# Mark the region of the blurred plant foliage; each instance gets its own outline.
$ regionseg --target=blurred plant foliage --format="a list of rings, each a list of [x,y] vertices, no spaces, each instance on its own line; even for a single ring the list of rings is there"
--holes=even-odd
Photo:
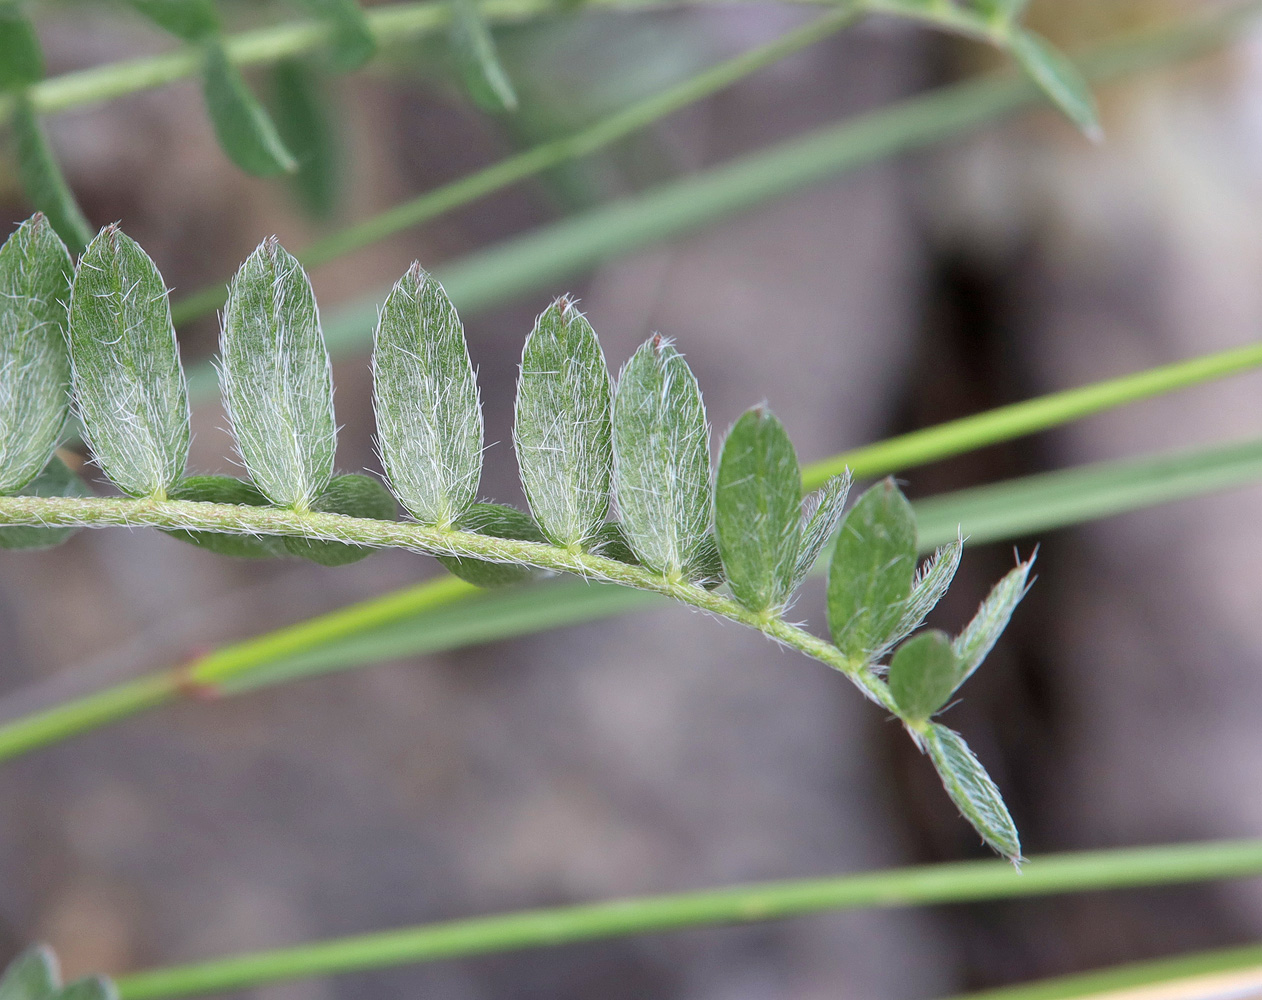
[[[881,479],[848,507],[851,472],[806,477],[784,427],[765,406],[748,409],[725,434],[712,469],[711,432],[699,384],[672,341],[655,334],[613,376],[595,332],[573,301],[562,296],[541,313],[524,344],[512,441],[529,510],[476,500],[484,450],[481,401],[460,318],[439,280],[415,263],[396,283],[378,311],[372,355],[377,441],[387,479],[336,474],[332,375],[317,303],[302,263],[272,238],[263,241],[230,281],[221,318],[219,371],[223,399],[247,479],[189,474],[190,402],[165,283],[150,256],[114,224],[92,235],[42,131],[45,113],[195,73],[219,145],[241,170],[263,177],[289,175],[312,215],[328,217],[336,205],[341,166],[331,101],[333,75],[361,68],[385,45],[427,35],[442,39],[461,85],[478,108],[503,117],[517,114],[524,94],[497,45],[496,25],[543,16],[582,16],[582,7],[634,8],[637,0],[498,0],[387,4],[363,10],[355,0],[304,0],[312,20],[232,36],[215,0],[127,0],[127,6],[179,42],[173,54],[49,80],[27,4],[0,0],[0,108],[14,131],[20,176],[35,212],[0,249],[0,548],[28,549],[60,544],[78,527],[149,526],[222,555],[345,564],[385,547],[436,555],[456,579],[331,621],[255,639],[257,648],[175,680],[220,683],[249,666],[275,666],[424,611],[441,615],[476,589],[520,584],[561,574],[682,603],[755,630],[834,668],[900,723],[935,767],[950,798],[987,844],[1015,865],[1023,860],[1018,833],[998,789],[961,736],[937,720],[995,645],[1030,583],[1031,560],[1017,563],[956,636],[921,626],[952,583],[965,541],[941,509],[929,535],[938,547],[924,563],[917,515],[892,478]],[[528,176],[565,165],[869,14],[901,17],[990,44],[1008,54],[1029,81],[1089,138],[1101,136],[1095,102],[1078,65],[1022,25],[1022,0],[840,0],[812,24],[453,186],[453,190],[327,239],[312,255],[324,260]],[[1257,351],[1154,373],[1024,416],[943,429],[933,444],[888,442],[889,455],[955,453],[1262,362]],[[1182,479],[1208,467],[1203,456],[1135,472],[1108,470],[1067,485],[1080,512],[1038,521],[1038,498],[1014,488],[982,497],[977,507],[1050,524],[1118,509],[1192,492]],[[0,760],[165,701],[175,688],[162,675],[0,726]],[[124,997],[160,997],[355,966],[354,953],[312,944],[305,958],[224,960],[236,970],[226,980],[197,969],[122,990]],[[106,1000],[116,987],[100,977],[61,985],[51,953],[37,947],[16,958],[0,981],[0,1000]],[[694,909],[682,899],[641,910],[638,923],[605,923],[598,912],[577,915],[572,939],[735,919],[730,908]],[[787,620],[796,592],[817,562],[827,567],[827,639]],[[58,453],[73,417],[94,460],[122,496],[97,495]],[[1215,460],[1221,484],[1258,473],[1253,443]],[[1262,870],[1262,853],[1250,846],[1247,860],[1194,869],[1205,878]],[[241,66],[269,63],[271,111],[254,94]],[[978,90],[970,115],[998,115],[1021,99]],[[1158,869],[1112,883],[1107,865],[1072,886],[1163,882]],[[872,158],[894,152],[898,143],[871,137]],[[1182,53],[1178,29],[1156,55]],[[1212,43],[1236,22],[1200,29]],[[539,610],[527,601],[519,632]],[[465,937],[468,954],[489,947]]]

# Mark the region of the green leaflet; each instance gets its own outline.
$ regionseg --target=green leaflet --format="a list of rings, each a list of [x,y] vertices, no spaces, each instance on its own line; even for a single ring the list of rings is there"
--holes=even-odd
[[[917,541],[915,519],[907,500],[890,477],[870,488],[849,512],[838,534],[829,571],[827,595],[829,625],[836,645],[849,656],[871,662],[879,658],[895,639],[912,586],[916,563]]]
[[[190,432],[188,399],[164,283],[154,263],[136,243],[111,224],[100,232],[81,258],[72,285],[68,325],[75,402],[86,440],[103,471],[124,492],[137,496],[162,496],[182,476],[187,458]]]
[[[511,81],[500,62],[492,34],[473,0],[449,0],[452,15],[450,41],[457,68],[468,92],[478,106],[484,111],[499,112],[514,110],[519,103]]]
[[[640,347],[620,372],[613,407],[613,443],[616,497],[627,542],[643,565],[674,578],[699,579],[710,577],[712,490],[709,457],[709,432],[699,386],[681,354],[666,340],[657,335]]]
[[[56,995],[59,989],[60,976],[55,955],[47,946],[36,946],[27,949],[10,962],[0,979],[0,1000],[49,1000]]]
[[[1028,31],[1016,31],[1011,35],[1010,51],[1026,73],[1058,108],[1094,142],[1103,138],[1096,104],[1086,80],[1070,60],[1039,36]]]
[[[184,478],[169,491],[170,499],[179,500],[259,506],[268,506],[269,500],[252,484],[232,477],[217,475],[203,475]],[[261,535],[256,537],[216,532],[178,530],[165,532],[171,536],[218,554],[247,558],[272,558],[288,554],[282,537]]]
[[[24,189],[33,206],[46,216],[51,225],[73,253],[81,255],[92,236],[91,228],[84,217],[57,163],[36,113],[26,94],[17,93],[14,100],[13,128],[16,140],[19,175]]]
[[[333,477],[326,489],[310,507],[316,511],[380,520],[394,520],[397,512],[394,496],[377,480],[364,475],[352,474]],[[326,566],[338,566],[356,562],[372,554],[372,548],[343,542],[313,541],[286,536],[283,540],[287,552]]]
[[[54,454],[42,472],[18,491],[17,495],[40,496],[86,497],[91,495],[91,491],[81,478]],[[60,545],[78,529],[62,527],[8,526],[0,528],[0,549],[41,549]]]
[[[544,534],[557,545],[581,549],[593,542],[609,511],[612,470],[611,404],[612,386],[606,362],[592,327],[568,298],[561,297],[539,316],[524,345],[516,402],[514,440],[523,488],[531,509]]]
[[[997,787],[959,734],[940,724],[929,723],[923,735],[927,750],[948,794],[962,814],[988,844],[1006,858],[1017,864],[1022,859],[1018,833]]]
[[[835,528],[843,513],[852,482],[848,469],[841,475],[830,477],[822,488],[809,495],[803,505],[801,521],[801,547],[794,567],[792,590],[796,590],[806,578],[824,547],[833,536]]]
[[[41,46],[34,27],[17,2],[0,2],[0,91],[23,88],[36,83],[43,78],[45,72]]]
[[[324,220],[334,216],[340,199],[343,179],[343,151],[337,129],[330,111],[325,75],[311,60],[287,59],[277,63],[271,73],[273,105],[277,128],[282,140],[297,161],[297,168],[288,178],[291,189],[304,210],[315,219]]]
[[[34,479],[48,462],[62,432],[69,406],[70,363],[63,330],[73,265],[67,249],[43,216],[38,214],[22,223],[0,248],[0,494],[11,493]]]
[[[898,642],[918,628],[947,591],[959,566],[963,546],[962,539],[958,538],[939,550],[917,571],[910,594],[903,605],[901,616],[897,627],[891,636],[889,643]]]
[[[335,70],[343,72],[359,68],[372,58],[377,49],[377,43],[363,9],[356,0],[302,0],[314,14],[329,22],[333,29],[332,50],[332,65]]]
[[[297,163],[281,139],[274,125],[249,89],[237,67],[230,61],[219,37],[213,37],[204,43],[204,67],[203,88],[206,107],[221,147],[232,161],[245,172],[264,177],[295,171]]]
[[[215,36],[221,29],[221,23],[213,0],[128,0],[131,6],[164,30],[187,42],[195,43]]]
[[[531,515],[510,506],[491,503],[479,503],[473,505],[458,518],[454,527],[464,530],[501,538],[540,542],[548,541]],[[453,574],[476,586],[488,588],[518,583],[540,576],[539,572],[530,567],[465,558],[441,557],[437,560]]]
[[[1007,625],[1014,610],[1028,590],[1028,576],[1033,564],[1033,557],[1008,573],[991,591],[970,623],[954,641],[954,651],[960,665],[959,685],[963,683],[982,663]]]
[[[262,493],[276,505],[302,509],[311,506],[328,484],[333,471],[336,437],[330,360],[322,338],[315,298],[307,275],[296,259],[269,237],[248,257],[232,280],[222,318],[220,373],[225,406],[246,469]]]
[[[958,685],[958,664],[949,636],[938,630],[931,630],[912,638],[898,648],[890,664],[888,678],[890,690],[904,718],[917,723],[925,721],[942,708]]]
[[[801,549],[801,474],[796,452],[782,424],[768,409],[759,406],[745,412],[732,427],[723,444],[714,486],[714,529],[724,576],[737,600],[752,611],[779,610],[791,594]]]
[[[63,987],[60,992],[55,995],[55,1000],[117,1000],[117,991],[110,980],[100,976],[94,976],[77,980]]]
[[[483,427],[477,387],[460,319],[439,282],[415,263],[391,290],[380,312],[373,351],[374,397],[380,454],[389,481],[407,512],[425,525],[451,525],[473,504],[481,472]]]

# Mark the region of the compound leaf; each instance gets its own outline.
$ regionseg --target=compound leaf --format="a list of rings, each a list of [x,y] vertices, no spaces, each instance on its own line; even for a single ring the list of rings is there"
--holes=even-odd
[[[524,541],[543,542],[549,541],[529,514],[510,506],[492,503],[476,503],[461,514],[454,526],[462,530],[499,538]],[[519,583],[541,575],[539,571],[527,566],[468,558],[441,556],[438,561],[453,574],[476,586],[488,588]]]
[[[949,796],[965,818],[991,847],[1015,863],[1022,859],[1018,832],[997,787],[959,734],[940,724],[930,723],[923,735],[928,752]]]
[[[1011,570],[989,593],[968,625],[954,641],[954,651],[960,665],[960,675],[958,684],[962,684],[982,663],[1006,627],[1014,610],[1028,590],[1028,577],[1034,561],[1032,557]]]
[[[836,644],[849,657],[871,661],[880,657],[892,641],[903,615],[904,604],[910,593],[916,565],[916,525],[910,505],[891,478],[869,488],[847,515],[839,532],[830,566],[827,595],[829,625]]]
[[[801,474],[795,450],[782,424],[769,410],[757,406],[740,416],[723,443],[714,486],[714,519],[716,540],[724,575],[737,601],[756,612],[780,608],[791,593],[801,542]]]
[[[162,496],[182,476],[188,453],[190,430],[187,392],[164,283],[155,264],[136,243],[112,225],[103,229],[88,247],[77,268],[71,289],[68,330],[76,406],[86,439],[103,471],[124,492],[138,496]]]
[[[693,579],[710,576],[712,488],[709,458],[709,432],[699,386],[681,354],[666,339],[656,336],[640,347],[620,372],[613,407],[613,443],[616,495],[626,540],[642,564],[668,576]]]
[[[68,411],[70,367],[64,329],[73,266],[69,253],[44,216],[38,214],[22,223],[0,248],[0,494],[11,493],[34,479],[48,462],[62,432]]]
[[[245,467],[262,493],[276,505],[304,508],[312,505],[328,484],[332,474],[336,444],[331,366],[320,328],[316,299],[307,276],[300,263],[272,238],[268,238],[248,257],[232,280],[222,315],[220,372],[225,406]]]
[[[176,500],[257,506],[267,506],[269,501],[254,484],[231,477],[219,475],[203,475],[184,478],[169,491],[170,498]],[[256,536],[203,531],[173,530],[166,532],[172,537],[222,555],[246,558],[274,558],[287,555],[283,537],[260,535]]]
[[[904,717],[915,722],[923,722],[944,706],[958,685],[958,665],[949,636],[940,631],[932,629],[909,640],[897,649],[890,664],[888,682],[893,697]]]
[[[365,475],[352,474],[333,477],[326,489],[311,506],[312,510],[378,520],[394,520],[397,511],[394,497],[380,481]],[[288,552],[325,566],[338,566],[356,562],[373,553],[374,549],[356,544],[291,537],[285,537],[283,541]]]
[[[452,525],[474,503],[481,470],[483,427],[478,392],[460,319],[440,283],[415,263],[391,291],[382,308],[376,330],[373,357],[375,405],[380,455],[391,485],[407,512],[424,525]]]
[[[285,145],[272,121],[248,87],[238,68],[231,62],[220,39],[215,37],[205,43],[203,89],[206,107],[220,145],[231,160],[244,171],[257,176],[268,177],[296,170],[297,162]]]
[[[611,409],[612,386],[606,362],[592,327],[569,299],[561,297],[539,316],[524,345],[516,403],[514,440],[523,488],[536,521],[550,540],[559,545],[577,548],[587,546],[596,536],[609,511],[612,470]]]

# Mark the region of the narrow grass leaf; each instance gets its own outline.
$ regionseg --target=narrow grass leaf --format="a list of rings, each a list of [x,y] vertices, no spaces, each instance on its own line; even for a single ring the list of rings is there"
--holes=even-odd
[[[19,175],[23,188],[33,207],[46,216],[50,224],[75,255],[81,254],[92,237],[92,232],[63,175],[45,135],[39,117],[25,94],[16,94],[12,124],[16,141]]]
[[[169,492],[170,499],[177,500],[253,506],[267,506],[270,502],[254,484],[231,477],[219,475],[202,475],[183,478]],[[281,557],[287,554],[283,538],[277,536],[232,534],[217,532],[174,530],[165,532],[172,537],[222,555],[257,559]]]
[[[714,529],[724,576],[738,602],[754,612],[781,608],[791,593],[801,547],[801,474],[796,452],[781,422],[766,408],[756,406],[739,417],[723,443],[714,486]]]
[[[24,88],[41,80],[45,71],[41,46],[35,28],[18,3],[14,2],[2,2],[0,6],[0,91]]]
[[[910,639],[896,650],[889,668],[888,681],[891,693],[904,718],[917,723],[924,722],[944,706],[957,686],[957,661],[949,636],[938,630],[930,630]]]
[[[298,164],[282,140],[275,126],[248,87],[238,68],[230,61],[220,39],[213,39],[205,44],[203,90],[207,110],[221,148],[238,167],[250,174],[266,177],[294,171]]]
[[[1086,79],[1075,65],[1063,54],[1038,35],[1025,31],[1015,31],[1010,40],[1010,51],[1026,73],[1058,108],[1093,141],[1099,141],[1103,135],[1099,121],[1096,103]]]
[[[124,492],[137,496],[161,496],[182,477],[189,450],[190,416],[185,382],[169,308],[167,291],[156,265],[136,243],[112,225],[103,229],[88,247],[80,261],[72,285],[68,324],[75,404],[86,440],[103,471]]]
[[[53,456],[40,474],[17,491],[18,496],[68,497],[87,497],[93,495],[86,483],[57,456]],[[0,549],[42,549],[56,546],[68,539],[78,529],[70,527],[8,526],[0,529]]]
[[[315,511],[379,520],[394,520],[397,514],[395,499],[388,489],[377,479],[359,474],[334,476],[323,493],[310,506]],[[338,566],[356,562],[373,553],[373,548],[355,544],[327,541],[315,541],[285,536],[283,540],[288,552],[324,566]]]
[[[129,0],[130,5],[144,16],[167,32],[187,42],[194,43],[214,37],[221,29],[221,22],[213,0]]]
[[[919,627],[945,594],[951,583],[958,568],[963,548],[962,539],[958,538],[935,551],[934,555],[917,571],[910,594],[904,604],[901,617],[891,641],[897,642],[909,635]]]
[[[232,280],[222,318],[220,371],[225,406],[246,469],[262,493],[276,505],[306,508],[324,491],[332,475],[336,443],[331,366],[321,333],[316,300],[308,278],[300,263],[272,238],[268,238],[246,259]]]
[[[810,572],[821,552],[832,537],[835,529],[842,516],[852,483],[848,469],[841,475],[831,477],[820,489],[809,495],[803,505],[801,520],[801,547],[795,564],[792,588],[795,592]]]
[[[460,319],[440,283],[415,263],[391,290],[379,314],[373,351],[374,395],[380,455],[388,478],[403,507],[417,520],[428,525],[451,525],[473,504],[481,472],[483,425],[477,386]]]
[[[941,724],[929,723],[924,735],[927,750],[948,794],[964,817],[993,849],[1015,864],[1021,861],[1021,851],[1018,832],[997,787],[959,734]]]
[[[562,296],[539,316],[524,345],[516,400],[514,442],[523,488],[534,516],[547,537],[560,546],[584,548],[594,540],[609,511],[612,474],[611,400],[612,386],[605,358],[592,327],[569,299]]]
[[[38,214],[19,225],[0,248],[0,494],[10,493],[34,479],[47,463],[62,433],[68,411],[70,367],[64,329],[73,263],[65,247],[44,216]]]
[[[916,566],[917,541],[915,520],[909,503],[892,479],[888,478],[870,488],[849,512],[838,534],[830,566],[827,591],[828,619],[835,644],[849,657],[871,661],[880,658],[894,640],[912,584]]]
[[[709,429],[698,383],[683,357],[670,342],[657,335],[640,347],[620,372],[613,407],[613,442],[616,497],[628,543],[643,565],[672,577],[695,579],[711,576],[706,550],[711,550],[712,487],[709,452]]]
[[[26,949],[8,964],[0,981],[0,1000],[50,1000],[58,993],[60,980],[56,957],[48,947],[40,945]]]
[[[544,542],[548,540],[532,517],[527,513],[510,506],[493,503],[479,503],[473,505],[458,518],[454,526],[462,530],[499,538],[527,541]],[[467,558],[439,557],[439,562],[456,576],[478,587],[489,588],[519,583],[544,575],[532,567]]]
[[[1032,557],[1011,570],[991,591],[972,620],[954,642],[954,650],[960,666],[959,686],[980,666],[1006,627],[1014,610],[1028,590],[1028,577],[1034,561]]]
[[[308,215],[318,220],[325,220],[334,216],[341,197],[343,176],[343,150],[330,106],[325,74],[309,60],[289,59],[277,63],[271,72],[273,107],[278,132],[297,162],[297,168],[288,177],[289,185],[298,202]]]
[[[117,1000],[118,994],[113,984],[109,979],[99,976],[95,976],[77,980],[63,987],[61,991],[55,995],[55,1000]]]
[[[449,0],[452,14],[450,42],[458,71],[468,92],[479,108],[489,112],[501,112],[514,110],[518,104],[517,96],[510,80],[500,61],[492,34],[476,5],[475,0]]]
[[[331,54],[333,68],[342,72],[357,69],[370,60],[377,50],[377,42],[362,7],[357,0],[303,0],[307,8],[330,24],[333,30]]]

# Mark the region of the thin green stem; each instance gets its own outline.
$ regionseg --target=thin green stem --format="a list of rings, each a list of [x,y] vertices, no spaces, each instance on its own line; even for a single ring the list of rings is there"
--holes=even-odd
[[[608,558],[548,544],[495,537],[407,522],[381,521],[320,512],[160,499],[0,496],[0,525],[101,527],[120,526],[284,536],[348,543],[376,548],[398,548],[433,555],[469,557],[566,573],[655,593],[753,628],[842,672],[869,697],[896,715],[898,711],[884,683],[861,661],[852,660],[834,646],[783,620],[748,610],[733,600],[690,583]],[[254,662],[250,656],[199,662],[188,671],[188,680],[197,685],[214,685]]]
[[[983,861],[913,867],[839,877],[770,883],[539,910],[431,924],[137,973],[116,979],[121,1000],[152,1000],[239,990],[272,982],[654,932],[779,919],[822,911],[933,905],[1248,877],[1262,874],[1262,840],[1067,853],[1030,858],[1018,874],[1005,862]]]

